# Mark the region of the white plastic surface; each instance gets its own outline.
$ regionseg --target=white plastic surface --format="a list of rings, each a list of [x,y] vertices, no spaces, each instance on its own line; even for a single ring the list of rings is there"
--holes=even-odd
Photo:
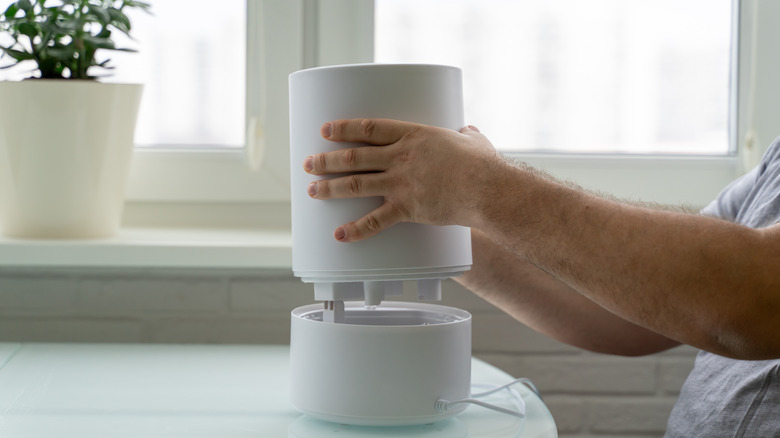
[[[368,281],[364,283],[364,300],[366,306],[376,306],[380,304],[385,298],[385,289],[384,282],[378,281]]]
[[[453,438],[458,437],[557,438],[555,424],[546,407],[531,391],[521,385],[516,388],[526,402],[527,417],[521,433],[518,419],[474,406],[453,418],[432,424],[392,428],[382,427],[350,426],[319,421],[296,412],[289,401],[290,381],[290,349],[286,346],[236,345],[94,344],[28,344],[0,343],[0,436],[18,438],[61,437],[95,438],[116,437],[174,438],[211,437],[229,438],[248,437],[344,438],[397,437]],[[508,383],[513,377],[484,362],[472,358],[472,382],[493,385]]]
[[[8,236],[42,238],[93,238],[115,235],[119,228],[125,193],[125,185],[133,149],[133,137],[142,88],[140,84],[109,84],[87,81],[28,80],[20,82],[0,82],[0,195],[0,211],[3,233]]]
[[[441,301],[441,279],[425,279],[423,280],[418,280],[417,284],[418,290],[418,299],[425,301]]]
[[[370,239],[348,244],[337,242],[332,233],[339,226],[359,218],[381,205],[382,198],[340,199],[323,201],[311,199],[306,192],[308,184],[319,178],[303,172],[303,161],[308,155],[361,145],[350,143],[333,143],[320,136],[320,127],[327,121],[348,118],[391,118],[460,130],[464,124],[461,71],[454,67],[434,65],[392,65],[364,64],[360,65],[323,67],[296,72],[290,76],[291,184],[293,252],[293,268],[295,275],[307,282],[330,282],[446,278],[468,270],[471,264],[470,232],[468,228],[453,226],[439,227],[408,223],[398,224]]]
[[[450,307],[420,303],[388,302],[373,309],[367,308],[360,302],[349,302],[346,307],[343,323],[337,324],[322,321],[322,306],[317,304],[300,307],[292,311],[291,336],[291,371],[292,379],[291,398],[293,405],[302,412],[324,420],[353,425],[400,425],[423,424],[444,419],[462,411],[467,406],[461,405],[442,413],[436,410],[437,399],[457,400],[470,397],[471,316],[468,312]]]
[[[366,303],[378,304],[388,296],[397,296],[403,294],[403,285],[402,281],[368,281],[364,282],[339,282],[335,283],[325,282],[314,282],[315,300],[320,301],[345,300],[354,300],[365,299]],[[440,280],[418,280],[422,282],[438,282],[440,285]],[[438,298],[434,298],[439,301],[441,296],[439,286],[439,291]]]

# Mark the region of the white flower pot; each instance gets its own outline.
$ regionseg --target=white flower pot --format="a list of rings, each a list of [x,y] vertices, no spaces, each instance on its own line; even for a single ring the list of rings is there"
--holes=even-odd
[[[134,132],[143,86],[139,84],[112,84],[75,80],[28,80],[20,82],[0,82],[0,223],[6,236],[30,238],[92,238],[112,236],[120,227],[126,181],[132,154]]]

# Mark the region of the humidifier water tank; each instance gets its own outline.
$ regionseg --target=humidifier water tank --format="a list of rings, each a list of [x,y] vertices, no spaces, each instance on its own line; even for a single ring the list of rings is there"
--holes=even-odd
[[[471,262],[470,232],[468,228],[457,226],[436,226],[408,223],[398,224],[367,240],[346,244],[336,241],[333,234],[337,227],[358,219],[382,204],[382,198],[335,199],[326,201],[310,199],[306,190],[309,183],[322,177],[307,174],[302,167],[307,156],[343,148],[357,147],[362,144],[331,142],[320,136],[320,128],[326,122],[339,119],[364,118],[388,118],[459,130],[464,126],[461,70],[450,66],[410,64],[362,64],[314,68],[293,73],[290,77],[291,184],[293,258],[293,272],[305,282],[320,283],[378,281],[414,279],[448,278],[469,269]]]
[[[423,424],[438,421],[460,413],[468,405],[462,404],[443,411],[437,408],[437,399],[459,400],[470,398],[471,358],[471,314],[462,310],[434,304],[394,302],[373,309],[354,302],[347,304],[344,321],[339,324],[323,322],[323,307],[317,304],[300,307],[292,311],[291,336],[291,402],[299,411],[319,419],[346,424],[381,426]]]

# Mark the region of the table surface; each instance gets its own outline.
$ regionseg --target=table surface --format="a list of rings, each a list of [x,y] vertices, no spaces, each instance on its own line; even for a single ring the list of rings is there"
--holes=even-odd
[[[454,418],[427,425],[403,427],[360,427],[323,422],[298,413],[289,402],[289,346],[128,344],[82,344],[0,343],[0,438],[29,437],[237,437],[353,438],[362,437],[516,437],[557,438],[557,432],[551,415],[540,399],[523,385],[513,386],[527,404],[525,421],[473,405]],[[512,377],[485,362],[473,358],[472,379],[473,384],[499,385],[511,381]],[[510,396],[504,391],[483,399],[508,408],[516,407]]]

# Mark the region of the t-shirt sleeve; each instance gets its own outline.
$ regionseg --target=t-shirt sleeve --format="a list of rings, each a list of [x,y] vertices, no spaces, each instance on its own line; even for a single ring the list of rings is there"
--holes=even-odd
[[[714,217],[734,222],[748,194],[753,187],[757,179],[759,169],[756,167],[748,173],[737,179],[724,188],[716,198],[699,212],[703,215]]]
[[[749,194],[753,189],[757,181],[766,170],[769,163],[778,158],[780,154],[780,136],[769,147],[763,157],[760,164],[746,174],[732,182],[721,191],[717,198],[700,211],[701,214],[716,217],[730,221],[736,221],[739,212],[748,198]]]

